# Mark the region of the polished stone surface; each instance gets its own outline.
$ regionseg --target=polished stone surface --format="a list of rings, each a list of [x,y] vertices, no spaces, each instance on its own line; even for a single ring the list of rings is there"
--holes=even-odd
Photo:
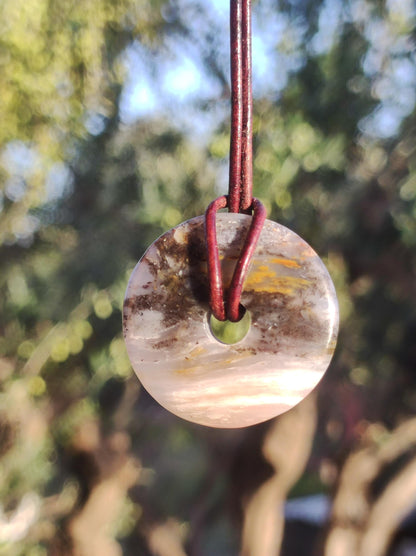
[[[210,331],[206,252],[204,229],[204,216],[192,219],[167,232],[153,243],[134,269],[127,288],[123,315],[124,335],[131,363],[142,384],[161,405],[182,418],[205,425],[226,428],[241,427],[261,422],[288,410],[304,398],[318,383],[328,366],[334,351],[338,327],[338,306],[334,287],[325,266],[311,247],[292,231],[270,220],[266,220],[247,276],[241,301],[251,317],[251,326],[246,336],[239,343],[228,345],[219,342]],[[218,213],[217,218],[217,233],[225,287],[229,282],[252,217],[240,214]]]

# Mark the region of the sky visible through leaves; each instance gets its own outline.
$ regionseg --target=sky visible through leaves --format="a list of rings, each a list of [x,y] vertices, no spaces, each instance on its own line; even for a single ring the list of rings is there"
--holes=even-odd
[[[287,84],[288,75],[301,67],[306,58],[302,55],[302,46],[316,54],[323,54],[330,49],[342,24],[349,20],[365,24],[368,17],[366,3],[360,0],[355,0],[347,5],[340,0],[326,0],[320,15],[318,30],[307,45],[303,44],[305,28],[301,21],[290,21],[287,15],[276,12],[270,17],[268,2],[262,2],[263,11],[269,17],[262,17],[262,10],[256,10],[253,19],[253,97],[269,96],[276,99]],[[175,123],[190,125],[182,109],[196,101],[217,98],[218,86],[205,71],[192,48],[192,43],[175,36],[168,44],[169,56],[151,72],[146,69],[151,55],[142,45],[134,44],[126,52],[126,63],[128,74],[121,104],[121,116],[125,122],[132,122],[138,117],[166,110]],[[373,95],[380,102],[375,110],[362,120],[361,130],[372,137],[388,138],[397,134],[401,122],[414,108],[416,97],[416,65],[403,56],[413,48],[411,44],[396,40],[387,23],[380,18],[369,22],[365,29],[365,35],[371,46],[362,63],[365,74],[370,77],[377,76],[373,89]],[[225,66],[224,71],[228,76],[229,20],[228,3],[221,0],[208,0],[207,13],[221,32],[216,35],[217,47],[222,54]],[[416,9],[412,0],[391,0],[386,4],[394,21],[403,26],[414,18]],[[200,23],[198,17],[184,18],[191,31],[197,35]],[[394,62],[386,67],[382,65],[387,53],[392,50],[397,54]],[[177,9],[185,11],[193,3],[188,0],[180,0]],[[192,121],[197,130],[206,127],[206,120],[201,126]],[[351,88],[359,89],[360,83],[350,83]],[[279,45],[281,50],[276,57],[276,49]],[[179,111],[174,108],[179,105],[183,108]],[[217,124],[214,117],[212,127]]]

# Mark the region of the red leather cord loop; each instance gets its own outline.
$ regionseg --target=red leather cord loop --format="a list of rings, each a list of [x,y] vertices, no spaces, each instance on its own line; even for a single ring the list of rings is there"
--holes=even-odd
[[[205,214],[207,250],[208,256],[208,275],[210,290],[210,303],[213,314],[219,320],[223,321],[227,319],[235,323],[241,318],[240,309],[240,299],[250,262],[258,241],[266,215],[266,210],[263,204],[257,199],[253,198],[252,204],[253,216],[239,259],[236,265],[227,296],[229,302],[225,306],[221,266],[219,255],[216,231],[216,214],[220,209],[228,206],[229,198],[225,195],[213,201],[208,207]]]
[[[226,320],[221,266],[219,256],[216,229],[216,213],[222,208],[228,207],[228,196],[222,196],[211,202],[206,211],[205,216],[205,231],[207,247],[208,276],[210,292],[210,303],[211,309],[214,315],[218,320],[222,321]]]
[[[248,272],[250,262],[255,250],[266,216],[266,210],[263,204],[257,199],[253,197],[252,202],[253,215],[251,224],[249,229],[239,258],[235,269],[228,293],[227,313],[228,321],[237,322],[243,316],[240,312],[240,299],[245,279]]]
[[[251,45],[251,0],[230,0],[230,16],[231,82],[231,128],[230,153],[229,195],[220,197],[211,203],[206,212],[206,238],[208,257],[208,275],[210,287],[210,301],[212,312],[217,319],[222,321],[228,319],[234,322],[240,320],[240,300],[244,282],[251,258],[254,252],[266,215],[265,209],[261,202],[252,197],[252,68]],[[253,213],[253,218],[233,276],[225,305],[221,270],[216,233],[216,214],[219,209],[227,207],[232,212]]]

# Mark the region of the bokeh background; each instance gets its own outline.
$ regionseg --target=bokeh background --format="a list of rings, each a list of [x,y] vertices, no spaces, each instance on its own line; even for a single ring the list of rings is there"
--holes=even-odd
[[[203,212],[210,200],[227,191],[230,105],[227,0],[2,0],[0,7],[0,383],[0,553],[9,556],[235,556],[351,556],[416,555],[416,318],[415,297],[416,191],[416,9],[412,0],[260,0],[253,2],[254,118],[254,192],[268,208],[269,217],[295,230],[322,256],[336,284],[342,316],[339,344],[330,368],[315,392],[291,412],[271,422],[241,430],[215,430],[188,423],[167,413],[143,390],[131,370],[121,335],[121,308],[129,273],[148,245],[168,228]]]

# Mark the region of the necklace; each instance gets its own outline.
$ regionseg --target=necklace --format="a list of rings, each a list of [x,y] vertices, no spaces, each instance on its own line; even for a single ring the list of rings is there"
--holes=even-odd
[[[142,384],[159,403],[176,415],[200,424],[224,428],[243,427],[264,421],[293,407],[317,385],[330,363],[335,347],[338,328],[338,306],[334,286],[324,264],[312,248],[294,232],[277,223],[267,220],[264,205],[252,196],[251,0],[230,0],[232,96],[229,194],[218,198],[209,205],[205,215],[191,219],[166,232],[151,245],[135,267],[126,290],[123,314],[124,337],[132,365]],[[228,213],[217,213],[227,207]]]

